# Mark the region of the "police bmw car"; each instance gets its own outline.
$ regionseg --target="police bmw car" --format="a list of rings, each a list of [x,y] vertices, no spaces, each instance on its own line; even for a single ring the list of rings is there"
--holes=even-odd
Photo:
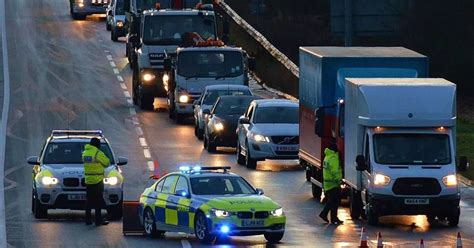
[[[254,189],[246,180],[239,176],[229,172],[230,167],[186,167],[180,167],[180,172],[169,173],[144,191],[140,198],[139,217],[147,236],[158,236],[167,231],[176,232],[194,233],[199,240],[204,243],[212,242],[216,237],[223,236],[264,235],[267,240],[272,243],[280,241],[284,234],[286,219],[282,208],[268,197],[264,196],[262,189]]]
[[[110,146],[100,130],[85,131],[73,130],[53,130],[42,149],[39,156],[28,157],[27,162],[33,165],[32,211],[36,218],[47,218],[48,209],[84,209],[86,192],[84,173],[84,166],[82,160],[82,151],[91,138],[99,138],[101,141],[101,149],[110,160],[110,166],[105,170],[104,187],[104,199],[109,219],[117,219],[122,217],[123,178],[119,166],[127,164],[127,159],[122,157],[116,159]]]

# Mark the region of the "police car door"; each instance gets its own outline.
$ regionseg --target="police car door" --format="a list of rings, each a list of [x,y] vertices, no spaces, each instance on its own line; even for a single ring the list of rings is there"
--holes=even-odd
[[[192,232],[194,215],[190,210],[190,202],[191,204],[190,191],[189,186],[187,178],[183,176],[179,176],[175,187],[174,196],[170,198],[173,202],[173,204],[177,206],[177,211],[178,225],[177,229],[184,232]]]
[[[161,191],[158,195],[156,204],[155,213],[157,221],[158,226],[165,230],[169,230],[173,231],[177,224],[177,209],[176,211],[177,206],[173,203],[172,198],[174,197],[173,193],[178,177],[177,175],[170,175],[165,178]]]

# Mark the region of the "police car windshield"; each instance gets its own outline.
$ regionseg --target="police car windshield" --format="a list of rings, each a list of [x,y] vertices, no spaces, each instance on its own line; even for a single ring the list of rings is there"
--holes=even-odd
[[[245,112],[251,101],[252,101],[256,98],[250,97],[228,97],[226,98],[220,98],[213,110],[214,115],[215,114],[222,115],[243,115]]]
[[[254,119],[254,123],[288,123],[297,124],[299,121],[299,116],[298,107],[283,107],[279,106],[275,107],[258,107],[256,111]]]
[[[243,74],[243,58],[242,53],[235,51],[236,52],[226,51],[225,52],[219,51],[209,51],[203,52],[189,51],[179,53],[177,74],[189,78],[195,78],[204,77],[217,78],[236,77]]]
[[[249,96],[251,95],[250,90],[214,90],[210,91],[207,91],[206,95],[204,96],[203,103],[205,105],[213,105],[216,101],[218,97],[226,95],[230,95],[235,96],[244,95]]]
[[[214,16],[194,15],[151,15],[145,17],[145,21],[143,33],[143,43],[147,45],[181,45],[185,36],[189,36],[190,33],[195,33],[205,40],[210,39],[216,39]]]
[[[239,177],[231,176],[226,177],[224,176],[211,176],[207,177],[203,176],[201,177],[191,178],[191,185],[193,194],[198,195],[209,195],[248,194],[256,194],[256,192],[246,181]]]
[[[52,142],[48,144],[45,150],[43,162],[45,164],[82,164],[82,154],[84,147],[89,142]],[[101,143],[101,149],[110,160],[112,165],[114,164],[113,157],[110,148],[106,143]]]

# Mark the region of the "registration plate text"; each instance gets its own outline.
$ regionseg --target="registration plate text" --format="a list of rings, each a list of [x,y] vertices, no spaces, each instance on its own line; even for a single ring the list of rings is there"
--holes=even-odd
[[[429,199],[418,199],[408,198],[410,199],[405,199],[405,204],[408,205],[425,205],[429,204]]]
[[[242,220],[242,226],[245,227],[263,227],[264,225],[264,220]]]
[[[73,195],[68,195],[68,200],[86,200],[86,195],[72,194]]]

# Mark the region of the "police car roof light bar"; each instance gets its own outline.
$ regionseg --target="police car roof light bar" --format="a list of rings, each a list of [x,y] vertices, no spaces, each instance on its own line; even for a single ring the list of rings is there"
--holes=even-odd
[[[51,136],[56,136],[96,136],[103,137],[103,133],[102,130],[52,130]]]
[[[201,167],[201,171],[209,171],[224,170],[224,172],[226,172],[230,170],[232,168],[229,166],[211,166],[207,167]]]

